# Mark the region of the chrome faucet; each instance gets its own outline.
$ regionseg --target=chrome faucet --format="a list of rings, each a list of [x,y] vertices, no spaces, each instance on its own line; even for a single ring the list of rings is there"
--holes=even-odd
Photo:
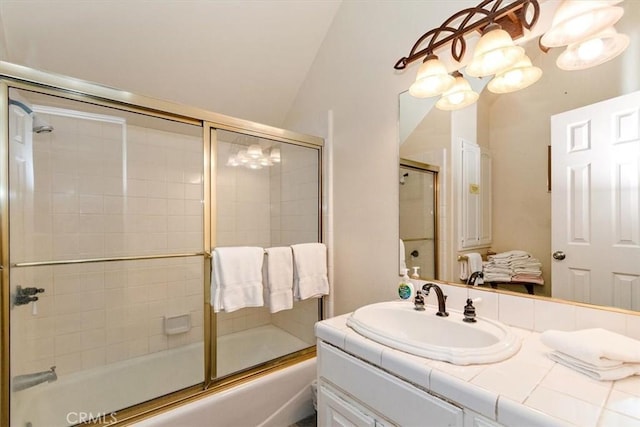
[[[474,271],[468,278],[467,282],[466,284],[471,286],[475,285],[476,282],[478,278],[483,278],[483,272],[481,271]]]
[[[435,314],[438,316],[445,317],[450,314],[446,311],[446,297],[443,293],[441,288],[437,284],[433,283],[427,283],[422,287],[422,291],[426,294],[424,295],[429,295],[431,288],[435,289],[438,301],[438,312]]]
[[[56,367],[52,366],[50,370],[29,374],[15,376],[13,379],[13,392],[18,391],[26,389],[45,382],[52,382],[57,380],[57,375],[55,371]]]

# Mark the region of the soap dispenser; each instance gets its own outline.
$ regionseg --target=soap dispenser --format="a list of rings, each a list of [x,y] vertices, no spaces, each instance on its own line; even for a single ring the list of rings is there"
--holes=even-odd
[[[411,278],[414,279],[420,279],[419,270],[420,270],[420,266],[414,266],[413,268],[412,266],[413,272],[411,275]]]
[[[398,288],[398,292],[399,296],[402,300],[406,300],[410,299],[414,296],[415,292],[414,287],[408,275],[409,268],[404,269],[404,274],[399,284]]]

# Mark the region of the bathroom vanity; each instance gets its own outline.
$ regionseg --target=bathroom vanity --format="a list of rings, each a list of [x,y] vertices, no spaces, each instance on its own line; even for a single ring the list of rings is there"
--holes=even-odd
[[[516,354],[500,362],[481,364],[457,365],[407,353],[366,338],[346,325],[351,313],[317,323],[318,353],[318,426],[325,426],[510,426],[609,426],[640,425],[640,375],[617,381],[596,381],[553,362],[544,354],[550,350],[539,341],[539,333],[520,328],[511,328],[521,339],[521,348]],[[432,307],[421,313],[427,316],[435,315],[436,309]],[[410,328],[420,327],[414,323]]]

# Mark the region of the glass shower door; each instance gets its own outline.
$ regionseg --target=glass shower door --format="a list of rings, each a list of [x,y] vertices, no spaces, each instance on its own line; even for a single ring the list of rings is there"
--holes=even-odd
[[[215,235],[213,239],[215,247],[241,246],[272,247],[285,247],[300,243],[319,242],[321,237],[320,220],[320,147],[312,147],[223,130],[212,130],[212,140],[216,145],[215,190]],[[245,308],[230,312],[221,311],[215,314],[216,336],[214,377],[221,378],[291,354],[315,346],[314,325],[319,319],[319,299],[311,298],[293,302],[293,308],[273,311],[265,301],[265,306]]]
[[[204,381],[204,339],[203,156],[202,127],[23,90],[10,89],[9,190],[10,289],[12,300],[10,316],[11,354],[11,425],[62,426],[88,421],[117,421],[119,410]]]

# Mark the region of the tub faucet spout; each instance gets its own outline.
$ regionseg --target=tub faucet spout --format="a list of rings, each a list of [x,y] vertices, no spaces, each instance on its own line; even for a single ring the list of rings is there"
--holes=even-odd
[[[441,288],[437,284],[433,283],[426,283],[422,288],[425,295],[429,295],[431,288],[434,288],[436,292],[438,303],[438,311],[436,314],[437,316],[444,317],[448,316],[450,314],[446,310],[446,297],[443,293]]]
[[[55,365],[49,369],[51,370],[28,374],[15,376],[13,379],[13,392],[18,391],[26,389],[45,382],[51,382],[57,380],[57,375],[55,371]]]

